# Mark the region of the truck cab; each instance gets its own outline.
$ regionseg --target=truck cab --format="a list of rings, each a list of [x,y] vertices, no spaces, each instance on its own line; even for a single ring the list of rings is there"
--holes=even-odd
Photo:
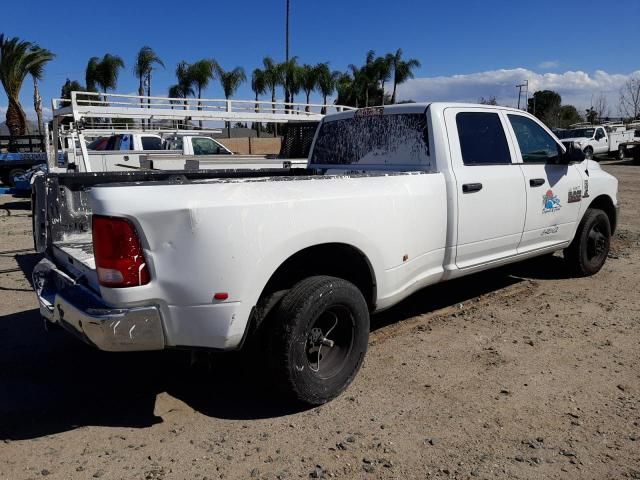
[[[593,158],[594,155],[608,153],[609,151],[609,140],[607,132],[605,128],[601,126],[591,126],[589,127],[577,128],[564,131],[562,137],[562,141],[566,143],[571,142],[583,151],[587,158]]]
[[[179,151],[184,155],[228,155],[233,153],[213,138],[207,136],[175,134],[165,139],[164,148],[166,150]]]

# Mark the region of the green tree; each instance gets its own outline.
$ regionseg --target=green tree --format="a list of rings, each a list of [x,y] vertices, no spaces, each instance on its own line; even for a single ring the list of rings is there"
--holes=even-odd
[[[121,57],[107,53],[99,60],[95,66],[95,70],[93,79],[94,85],[101,88],[103,93],[107,93],[108,90],[115,90],[117,87],[117,82],[120,69],[124,68],[125,64]]]
[[[300,91],[300,70],[297,61],[297,57],[295,56],[286,61],[281,64],[278,67],[281,72],[283,83],[285,98],[285,104],[293,103],[295,94]],[[287,110],[291,110],[291,106],[287,106]]]
[[[203,59],[189,65],[187,75],[192,81],[197,93],[198,103],[198,110],[202,109],[201,101],[202,95],[202,91],[207,88],[210,81],[215,78],[218,66],[217,62],[213,59]],[[202,120],[199,120],[199,125],[202,129]]]
[[[309,105],[311,92],[315,90],[318,86],[320,72],[317,66],[313,66],[308,64],[304,64],[301,69],[300,74],[301,83],[302,89],[305,93],[306,97],[306,104],[305,111],[308,112],[311,110]]]
[[[479,104],[490,105],[498,105],[497,101],[495,96],[489,96],[488,98],[482,97],[480,97],[480,99],[478,101]]]
[[[138,96],[145,96],[145,83],[146,85],[146,94],[149,98],[151,95],[151,84],[152,72],[157,64],[158,65],[164,68],[164,64],[157,54],[149,46],[143,46],[138,53],[134,65],[134,73],[139,82]],[[142,107],[144,101],[141,97],[140,103]],[[148,97],[147,101],[147,105],[150,106],[150,100]]]
[[[533,114],[542,121],[549,127],[556,127],[559,122],[559,116],[561,104],[561,97],[557,92],[549,90],[535,91],[533,95],[528,101],[528,111]]]
[[[574,105],[562,105],[559,110],[559,122],[558,127],[563,128],[568,128],[570,125],[578,123],[583,121],[583,119]]]
[[[337,104],[351,106],[357,106],[357,99],[356,90],[354,86],[354,78],[347,72],[337,74],[335,81],[335,87],[338,95],[336,101]]]
[[[217,69],[217,74],[226,99],[229,100],[235,93],[241,84],[246,81],[246,75],[244,69],[241,67],[237,67],[230,71],[226,71],[219,65]],[[231,137],[230,128],[231,122],[226,121],[229,139]]]
[[[327,97],[331,95],[335,92],[337,80],[341,72],[331,71],[327,63],[321,63],[316,66],[318,74],[318,89],[323,98],[323,107],[321,113],[326,115],[327,107]]]
[[[254,93],[255,97],[255,112],[258,113],[259,111],[259,96],[265,94],[267,88],[265,71],[259,68],[253,69],[251,80],[251,88]]]
[[[218,66],[217,71],[218,77],[226,100],[233,96],[241,84],[246,81],[246,75],[244,69],[241,67],[237,67],[229,71],[225,71],[222,67]]]
[[[383,57],[376,58],[375,63],[375,71],[377,75],[377,78],[380,83],[381,95],[381,99],[380,104],[384,106],[385,100],[385,86],[386,82],[390,80],[393,69],[393,60],[394,56],[392,54],[388,54]]]
[[[184,109],[186,110],[188,105],[187,98],[194,95],[194,83],[193,79],[190,75],[190,65],[185,61],[181,61],[177,66],[175,72],[177,83],[169,87],[169,96],[172,98],[179,98],[183,99]]]
[[[29,71],[33,81],[34,91],[33,95],[34,109],[36,113],[37,119],[38,131],[39,135],[43,135],[44,128],[42,106],[42,100],[39,89],[39,82],[44,78],[44,65],[54,58],[54,55],[49,52],[50,58],[43,61],[34,63],[30,66]]]
[[[98,67],[100,60],[98,57],[91,57],[88,62],[85,71],[85,82],[87,90],[91,92],[97,92],[97,82],[99,74],[98,71]]]
[[[265,84],[267,88],[271,93],[271,100],[273,104],[272,113],[275,113],[276,92],[277,86],[283,85],[284,81],[283,69],[280,64],[278,64],[270,57],[265,57],[263,61],[265,80]]]
[[[392,55],[391,61],[393,69],[393,91],[391,99],[391,103],[396,103],[397,86],[405,82],[409,79],[414,77],[413,69],[420,68],[421,62],[416,59],[403,60],[402,55],[403,54],[402,49],[398,49],[395,54]]]
[[[42,77],[44,70],[44,65],[54,58],[54,54],[48,50],[40,47],[34,43],[23,41],[16,37],[9,38],[0,33],[0,80],[8,97],[8,107],[6,113],[6,123],[11,136],[25,135],[27,128],[27,119],[19,99],[21,89],[27,75],[31,74],[34,79],[34,97],[37,90],[37,80]],[[39,128],[41,128],[42,114],[40,108],[39,121]]]
[[[141,96],[145,95],[145,83],[146,85],[146,95],[151,97],[151,79],[152,73],[156,65],[160,66],[164,68],[164,63],[151,47],[144,46],[138,52],[134,66],[134,73],[139,81],[139,87],[138,94]]]

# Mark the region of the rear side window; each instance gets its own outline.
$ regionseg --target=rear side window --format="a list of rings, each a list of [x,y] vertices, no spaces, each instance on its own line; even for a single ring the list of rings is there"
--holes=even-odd
[[[322,122],[311,156],[310,163],[320,165],[430,165],[427,122],[425,114],[381,114],[383,110],[369,109],[362,109],[352,117],[333,121]]]
[[[142,136],[141,139],[143,150],[162,150],[162,141],[159,137]]]
[[[490,112],[461,112],[456,115],[456,121],[463,161],[465,165],[482,165],[511,164],[511,159],[505,133],[498,114]]]

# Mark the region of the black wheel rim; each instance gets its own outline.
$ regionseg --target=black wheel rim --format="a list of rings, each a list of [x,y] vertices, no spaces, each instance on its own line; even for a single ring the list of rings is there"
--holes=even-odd
[[[309,370],[322,379],[328,379],[339,373],[347,362],[353,346],[355,331],[355,321],[351,311],[344,305],[335,305],[328,308],[320,314],[310,326],[306,339],[305,348],[306,358]]]
[[[603,221],[599,221],[592,226],[587,236],[587,248],[586,250],[587,260],[592,263],[599,263],[603,261],[608,252],[608,237],[606,233],[606,227]]]

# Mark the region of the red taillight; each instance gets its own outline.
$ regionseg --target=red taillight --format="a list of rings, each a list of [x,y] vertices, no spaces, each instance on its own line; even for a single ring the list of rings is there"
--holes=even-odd
[[[115,288],[137,286],[149,283],[150,279],[149,272],[135,227],[131,222],[123,218],[94,215],[92,219],[92,233],[95,259],[99,282],[103,286]]]

